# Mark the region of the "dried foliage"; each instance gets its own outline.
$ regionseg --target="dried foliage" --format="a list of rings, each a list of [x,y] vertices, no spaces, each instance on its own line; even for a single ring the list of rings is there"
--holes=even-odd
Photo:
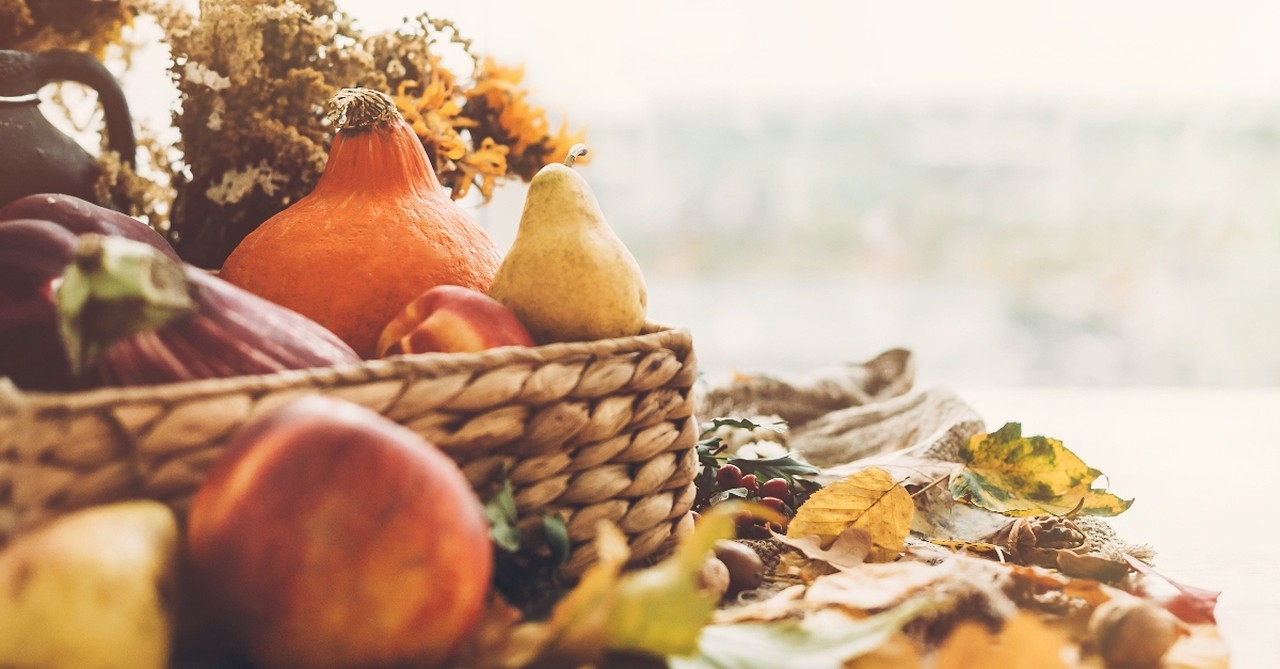
[[[13,49],[39,51],[56,48],[65,48],[89,52],[102,58],[108,46],[119,41],[122,29],[131,23],[135,13],[130,3],[110,0],[0,0],[0,49]]]
[[[0,45],[32,49],[58,46],[87,49],[102,57],[109,45],[119,46],[110,56],[128,61],[132,53],[121,34],[136,15],[153,18],[163,30],[172,54],[170,74],[178,89],[181,108],[172,117],[181,137],[178,147],[160,146],[147,131],[140,139],[150,163],[168,184],[145,180],[116,157],[103,155],[102,192],[122,193],[159,228],[167,229],[184,260],[215,268],[247,233],[312,189],[324,167],[332,131],[323,106],[337,89],[359,85],[393,94],[402,113],[412,123],[445,186],[456,200],[476,190],[486,202],[502,179],[530,179],[545,163],[562,160],[571,146],[584,138],[563,124],[553,131],[546,110],[531,103],[521,68],[504,66],[479,54],[450,21],[425,14],[406,20],[399,30],[366,36],[333,0],[202,0],[194,17],[180,3],[167,0],[0,0],[0,25],[14,27],[0,38]]]

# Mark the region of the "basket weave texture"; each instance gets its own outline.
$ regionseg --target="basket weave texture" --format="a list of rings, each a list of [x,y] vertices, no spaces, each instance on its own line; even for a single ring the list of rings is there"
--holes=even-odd
[[[503,348],[472,354],[419,354],[346,366],[146,387],[101,389],[67,394],[24,393],[0,379],[0,544],[45,520],[79,507],[145,497],[167,503],[183,517],[191,498],[230,436],[251,417],[305,394],[321,393],[361,404],[417,432],[453,457],[476,490],[488,490],[506,473],[513,485],[520,522],[528,526],[548,514],[560,514],[567,524],[573,552],[561,571],[572,578],[595,561],[591,543],[598,520],[612,520],[627,536],[636,561],[652,555],[670,539],[689,531],[695,490],[697,424],[693,415],[696,363],[689,331],[651,324],[638,336],[589,342],[560,343],[531,348]]]

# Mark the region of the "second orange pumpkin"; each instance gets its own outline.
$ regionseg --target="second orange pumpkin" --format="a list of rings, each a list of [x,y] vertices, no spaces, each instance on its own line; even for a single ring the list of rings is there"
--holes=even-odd
[[[443,190],[414,131],[402,118],[388,95],[366,89],[343,89],[334,99],[338,128],[325,169],[314,190],[258,227],[228,257],[219,275],[226,280],[305,315],[330,329],[366,359],[374,357],[376,340],[383,327],[409,302],[434,285],[451,284],[487,291],[501,258],[489,235]]]

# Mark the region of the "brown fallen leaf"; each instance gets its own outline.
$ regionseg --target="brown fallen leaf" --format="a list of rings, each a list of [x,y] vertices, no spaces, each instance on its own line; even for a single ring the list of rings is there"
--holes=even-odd
[[[1063,549],[1054,550],[1057,568],[1063,573],[1069,576],[1090,579],[1110,583],[1116,583],[1129,574],[1130,569],[1128,564],[1107,559],[1091,553],[1079,553]]]
[[[940,563],[934,564],[912,561],[901,561],[893,563],[868,563],[854,569],[822,577],[812,583],[805,594],[804,603],[809,608],[839,607],[868,613],[887,609],[908,600],[918,598],[929,602],[937,617],[955,619],[949,612],[984,620],[1001,620],[1014,614],[1016,609],[1004,591],[1010,582],[1009,572],[1004,566],[983,559],[952,555]]]
[[[799,551],[810,560],[825,562],[837,570],[845,570],[859,566],[866,560],[872,548],[873,541],[871,535],[861,527],[851,526],[841,532],[829,547],[823,549],[820,536],[812,535],[799,537],[774,534],[774,539]]]
[[[1047,594],[1058,595],[1078,599],[1091,608],[1110,600],[1116,589],[1091,579],[1075,578],[1064,575],[1057,571],[1033,566],[1005,565],[1013,580],[1011,593],[1017,603],[1022,606],[1038,606],[1041,602],[1040,596]]]
[[[805,613],[801,601],[806,589],[805,585],[795,585],[786,588],[764,599],[730,608],[717,610],[712,619],[712,624],[727,624],[747,622],[770,622],[800,617]]]
[[[872,562],[886,562],[896,559],[901,552],[914,514],[914,505],[909,493],[886,472],[878,468],[867,468],[841,479],[812,494],[791,519],[786,532],[788,537],[819,536],[821,548],[830,547],[841,533],[851,526],[867,531],[873,543],[866,560]]]

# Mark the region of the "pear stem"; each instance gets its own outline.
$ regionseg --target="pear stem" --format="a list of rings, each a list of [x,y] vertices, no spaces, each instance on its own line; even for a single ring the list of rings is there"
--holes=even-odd
[[[577,143],[570,148],[563,164],[568,167],[573,167],[574,164],[577,158],[584,156],[589,152],[585,145],[581,143]]]

